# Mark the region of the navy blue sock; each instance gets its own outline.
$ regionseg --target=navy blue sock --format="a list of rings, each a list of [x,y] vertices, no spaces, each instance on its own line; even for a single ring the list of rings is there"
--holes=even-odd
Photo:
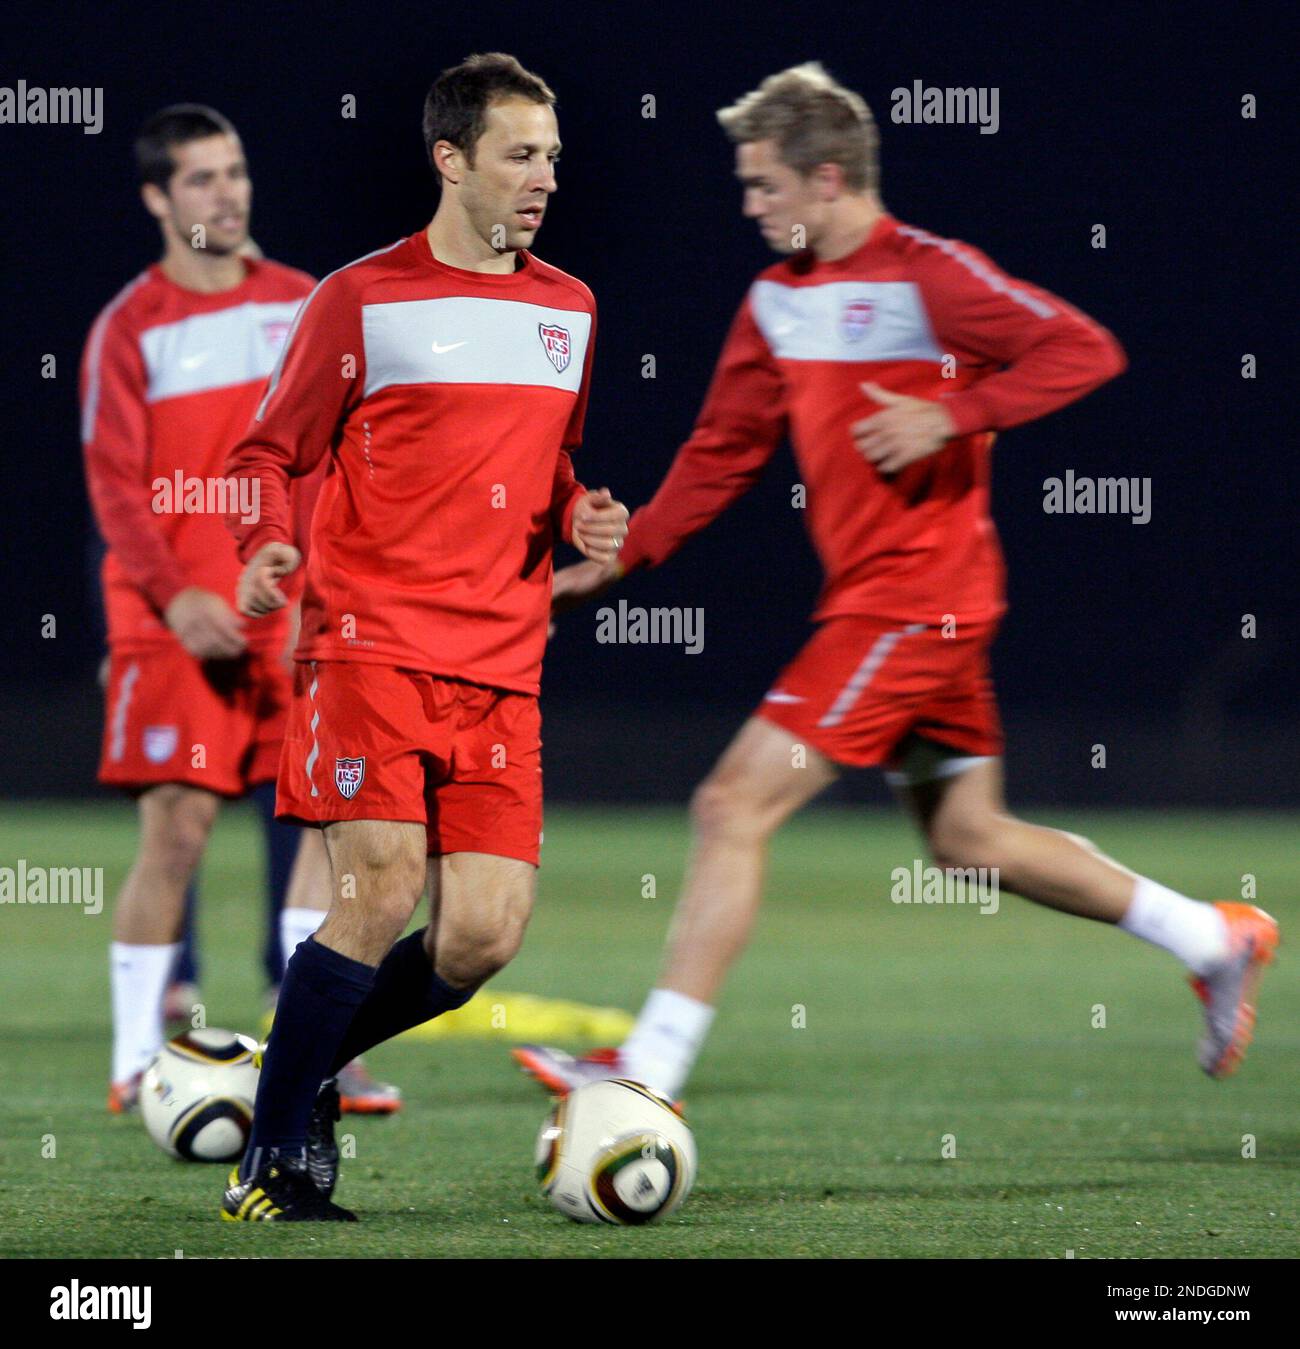
[[[257,785],[251,794],[263,827],[266,858],[266,878],[267,882],[266,929],[263,951],[263,967],[268,988],[274,989],[279,985],[284,967],[284,954],[281,949],[280,916],[293,864],[302,834],[302,827],[274,819],[276,786],[274,781]]]
[[[476,990],[452,988],[436,974],[423,948],[424,930],[419,930],[396,943],[377,970],[371,992],[357,1012],[338,1047],[330,1071],[332,1075],[361,1053],[401,1032],[464,1004]]]
[[[322,1081],[328,1076],[335,1050],[375,981],[376,968],[344,956],[310,937],[298,946],[286,969],[258,1085],[251,1133],[241,1172],[246,1179],[273,1150],[287,1156],[302,1155],[310,1116]]]
[[[196,943],[196,930],[195,911],[197,899],[197,884],[192,880],[186,891],[181,947],[172,976],[173,982],[197,983],[199,970]]]

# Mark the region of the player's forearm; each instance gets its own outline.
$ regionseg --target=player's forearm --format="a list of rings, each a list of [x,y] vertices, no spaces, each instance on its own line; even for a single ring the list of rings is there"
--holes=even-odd
[[[633,514],[620,559],[626,572],[660,565],[674,555],[689,539],[706,528],[753,485],[768,455],[756,463],[731,462],[714,456],[680,456],[650,502]]]
[[[279,447],[259,440],[245,439],[231,452],[226,465],[226,475],[232,484],[231,500],[248,500],[237,483],[241,478],[250,480],[250,496],[255,505],[253,512],[226,514],[225,523],[236,539],[241,560],[246,561],[262,546],[270,542],[294,544],[294,525],[290,497],[290,471],[286,456]]]
[[[755,321],[748,296],[741,304],[724,343],[706,398],[690,438],[680,447],[669,470],[652,500],[632,517],[620,557],[626,571],[661,564],[747,492],[758,479],[787,427],[783,378]]]
[[[124,482],[107,467],[93,448],[87,452],[90,498],[99,531],[118,565],[160,615],[174,596],[192,583],[185,569],[175,555],[161,525],[147,490],[132,482]]]
[[[1010,428],[1045,416],[1081,398],[1124,371],[1128,361],[1118,341],[1100,325],[1092,324],[1046,338],[1009,367],[942,401],[959,435]]]
[[[291,480],[289,494],[292,537],[291,541],[305,561],[310,549],[310,536],[315,507],[325,480],[326,461],[322,460],[310,474]]]

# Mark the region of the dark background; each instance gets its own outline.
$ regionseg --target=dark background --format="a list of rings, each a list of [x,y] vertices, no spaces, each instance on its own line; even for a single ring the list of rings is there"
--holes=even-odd
[[[1011,609],[995,651],[1012,800],[1052,804],[1294,804],[1300,732],[1294,701],[1295,445],[1287,412],[1294,396],[1293,168],[1281,147],[1296,118],[1281,20],[1242,6],[669,5],[497,3],[477,7],[383,3],[339,6],[7,6],[1,84],[103,86],[106,124],[98,137],[69,126],[0,126],[3,170],[4,594],[7,616],[0,700],[6,794],[92,793],[101,708],[94,677],[100,643],[83,560],[88,517],[77,436],[76,365],[96,312],[160,250],[134,184],[130,142],[144,117],[168,102],[193,99],[221,108],[241,130],[255,183],[253,234],[269,256],[320,275],[425,223],[435,203],[418,125],[424,92],[439,70],[475,50],[509,49],[557,90],[565,159],[537,253],[589,282],[601,308],[594,391],[579,475],[637,505],[648,498],[691,425],[728,322],[754,273],[773,259],[740,211],[729,148],[712,113],[777,69],[815,57],[868,99],[882,128],[883,199],[902,220],[976,244],[1006,268],[1068,298],[1114,331],[1131,359],[1124,377],[1046,421],[1006,433],[995,452],[994,508],[1008,560]],[[682,799],[803,639],[819,573],[789,494],[797,470],[783,450],[757,489],[662,570],[618,591],[630,604],[703,606],[705,650],[596,644],[594,609],[567,618],[550,650],[544,688],[551,799]],[[1066,472],[1151,477],[1153,518],[1045,515],[1042,480]],[[917,79],[936,86],[997,86],[1001,127],[893,125],[890,92]],[[862,773],[836,791],[849,798],[881,796],[877,775]],[[1241,379],[1244,352],[1258,357],[1258,378]],[[1257,120],[1239,115],[1245,93],[1258,97]],[[657,356],[657,379],[641,379],[643,354]],[[1241,639],[1245,613],[1257,615],[1259,637]],[[1107,746],[1106,770],[1088,766],[1097,742]],[[45,613],[58,617],[57,639],[39,635]],[[57,356],[57,379],[39,376],[45,354]],[[357,98],[355,121],[339,115],[345,94]],[[1106,226],[1107,248],[1091,247],[1093,225]],[[643,95],[656,96],[656,118],[641,117]]]

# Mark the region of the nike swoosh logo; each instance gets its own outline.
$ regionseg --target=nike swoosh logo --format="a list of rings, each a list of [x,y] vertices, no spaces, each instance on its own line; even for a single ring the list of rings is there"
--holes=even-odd
[[[211,353],[207,352],[186,357],[182,357],[179,363],[182,369],[187,370],[192,370],[203,364],[209,357]]]
[[[445,354],[467,344],[463,341],[443,346],[436,342],[432,342],[432,350],[434,354]]]

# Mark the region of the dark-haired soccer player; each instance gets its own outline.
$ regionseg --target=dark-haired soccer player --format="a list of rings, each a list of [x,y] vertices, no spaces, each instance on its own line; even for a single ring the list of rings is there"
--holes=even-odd
[[[242,612],[264,616],[286,602],[278,583],[300,565],[289,523],[287,484],[328,457],[330,468],[313,518],[293,705],[279,780],[280,813],[323,827],[334,878],[333,904],[322,928],[289,961],[262,1070],[248,1153],[230,1179],[221,1210],[227,1220],[351,1220],[354,1215],[331,1202],[338,1156],[317,1089],[350,1056],[463,1003],[517,951],[533,903],[542,819],[538,687],[550,605],[553,542],[563,537],[597,563],[613,559],[626,531],[626,512],[604,489],[588,492],[574,477],[570,454],[580,441],[590,382],[596,306],[587,287],[528,252],[545,215],[560,150],[552,90],[511,56],[490,52],[441,73],[426,98],[423,137],[442,196],[430,225],[329,275],[304,304],[253,424],[228,463],[231,474],[260,483],[262,519],[252,526],[231,518],[247,565],[239,588]],[[429,924],[398,941],[426,888]]]
[[[251,186],[243,148],[232,124],[211,108],[188,104],[166,108],[147,122],[134,145],[143,203],[160,225],[164,255],[126,286],[98,317],[90,331],[81,369],[82,434],[89,491],[99,530],[107,545],[102,574],[110,653],[100,781],[128,790],[138,801],[139,849],[115,905],[111,967],[114,1037],[108,1104],[118,1114],[135,1105],[141,1071],[163,1042],[163,997],[178,949],[185,891],[203,852],[220,803],[274,777],[291,688],[283,654],[289,633],[285,616],[253,632],[233,609],[240,561],[224,524],[217,494],[226,454],[246,425],[312,278],[274,262],[248,258]],[[319,841],[304,834],[291,889],[326,894],[329,874]],[[296,916],[316,911],[297,908],[284,919],[290,940]],[[310,495],[303,493],[297,507],[310,509]]]
[[[955,868],[996,868],[1002,888],[1061,911],[1113,924],[1170,952],[1185,964],[1206,1011],[1199,1065],[1215,1078],[1234,1071],[1252,1034],[1255,984],[1277,943],[1277,924],[1253,905],[1196,902],[1119,866],[1080,838],[1017,820],[1003,803],[1000,729],[986,656],[1004,605],[1002,560],[987,505],[993,433],[1042,417],[1093,390],[1126,366],[1119,343],[1091,319],[1041,288],[1010,277],[976,249],[899,222],[880,203],[876,129],[866,103],[811,63],[776,74],[718,117],[734,143],[746,217],[756,220],[769,247],[790,257],[760,273],[736,315],[698,423],[651,502],[634,516],[621,558],[604,568],[587,561],[557,574],[557,610],[602,593],[625,572],[662,563],[751,486],[787,430],[808,490],[808,524],[826,572],[813,636],[778,679],[692,800],[694,844],[663,973],[626,1044],[580,1059],[540,1046],[514,1051],[522,1065],[556,1093],[607,1075],[632,1077],[671,1097],[678,1094],[702,1045],[726,971],[745,945],[759,903],[767,843],[775,829],[847,769],[878,764],[919,823],[938,863]]]

